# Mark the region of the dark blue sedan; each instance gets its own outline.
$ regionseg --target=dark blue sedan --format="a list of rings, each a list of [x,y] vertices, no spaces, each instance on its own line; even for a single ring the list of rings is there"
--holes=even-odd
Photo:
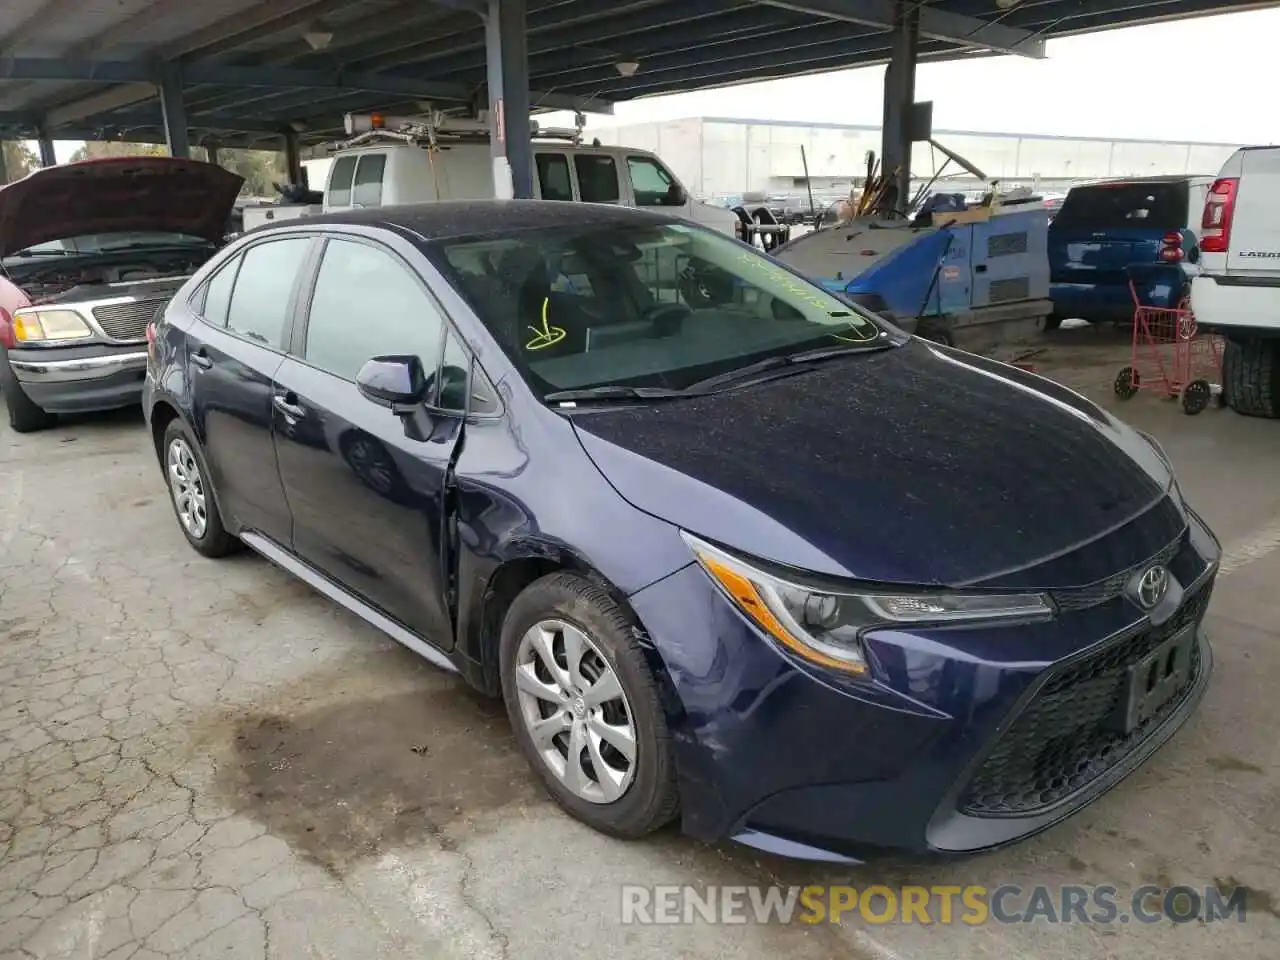
[[[1039,831],[1104,793],[1166,741],[1199,702],[1211,671],[1202,625],[1220,555],[1214,536],[1183,499],[1160,447],[1073,392],[1021,370],[910,337],[739,242],[673,218],[609,206],[512,201],[435,204],[321,216],[246,234],[196,272],[151,330],[145,408],[180,526],[196,551],[218,557],[245,543],[428,659],[505,702],[521,748],[560,806],[589,825],[619,837],[641,837],[678,817],[689,835],[727,838],[796,857],[857,858],[874,847],[957,852],[989,848]]]

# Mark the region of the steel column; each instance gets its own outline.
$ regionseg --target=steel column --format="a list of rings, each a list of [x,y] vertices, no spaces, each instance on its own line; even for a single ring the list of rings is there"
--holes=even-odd
[[[55,166],[57,162],[52,138],[42,132],[37,139],[38,144],[40,161],[42,167],[48,167]]]
[[[880,207],[881,214],[896,211],[903,214],[910,195],[912,148],[912,134],[910,120],[914,98],[920,33],[919,28],[920,6],[911,0],[897,0],[892,45],[892,58],[885,71],[884,92],[884,110],[882,130],[882,174],[890,183]]]
[[[490,0],[485,18],[487,73],[493,169],[496,195],[501,197],[533,198],[532,155],[530,132],[530,104],[525,0]]]
[[[183,101],[181,80],[178,70],[171,64],[165,64],[160,69],[158,83],[163,124],[166,141],[170,155],[174,157],[190,158],[190,140]]]
[[[286,167],[290,183],[301,186],[305,181],[306,173],[301,161],[297,134],[294,130],[290,129],[284,133],[284,140]]]
[[[214,165],[219,165],[219,147],[216,142],[206,141],[205,148],[208,162]]]
[[[0,139],[0,185],[8,183],[7,167],[5,149],[6,142]]]

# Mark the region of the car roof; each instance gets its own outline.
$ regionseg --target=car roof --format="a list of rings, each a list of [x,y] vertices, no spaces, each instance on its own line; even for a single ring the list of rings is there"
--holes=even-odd
[[[1108,178],[1081,184],[1077,188],[1094,187],[1101,187],[1132,184],[1137,185],[1150,184],[1190,182],[1198,180],[1214,180],[1213,175],[1199,174],[1178,174],[1176,175],[1163,175]]]
[[[281,224],[269,224],[248,232],[256,235],[265,232],[301,230],[324,225],[342,225],[395,228],[429,242],[476,235],[494,235],[508,232],[577,226],[637,226],[679,222],[676,218],[660,213],[612,204],[575,203],[546,200],[458,200],[345,210],[290,220]]]

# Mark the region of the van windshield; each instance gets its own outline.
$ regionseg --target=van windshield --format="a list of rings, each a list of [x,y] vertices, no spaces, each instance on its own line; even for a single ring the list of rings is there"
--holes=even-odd
[[[607,386],[664,388],[677,391],[770,358],[830,347],[885,347],[884,327],[867,314],[738,241],[694,225],[660,222],[639,227],[595,224],[474,236],[441,242],[432,249],[436,263],[473,308],[534,390],[542,394]]]

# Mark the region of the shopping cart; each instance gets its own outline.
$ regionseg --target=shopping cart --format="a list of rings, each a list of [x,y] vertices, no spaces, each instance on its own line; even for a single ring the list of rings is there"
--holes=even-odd
[[[1222,342],[1220,337],[1199,330],[1187,299],[1183,296],[1174,307],[1154,306],[1143,303],[1136,282],[1130,278],[1129,287],[1135,304],[1130,363],[1120,371],[1114,382],[1114,391],[1120,399],[1130,399],[1140,390],[1154,390],[1171,399],[1179,399],[1185,414],[1195,415],[1207,408],[1214,399],[1221,405]]]

